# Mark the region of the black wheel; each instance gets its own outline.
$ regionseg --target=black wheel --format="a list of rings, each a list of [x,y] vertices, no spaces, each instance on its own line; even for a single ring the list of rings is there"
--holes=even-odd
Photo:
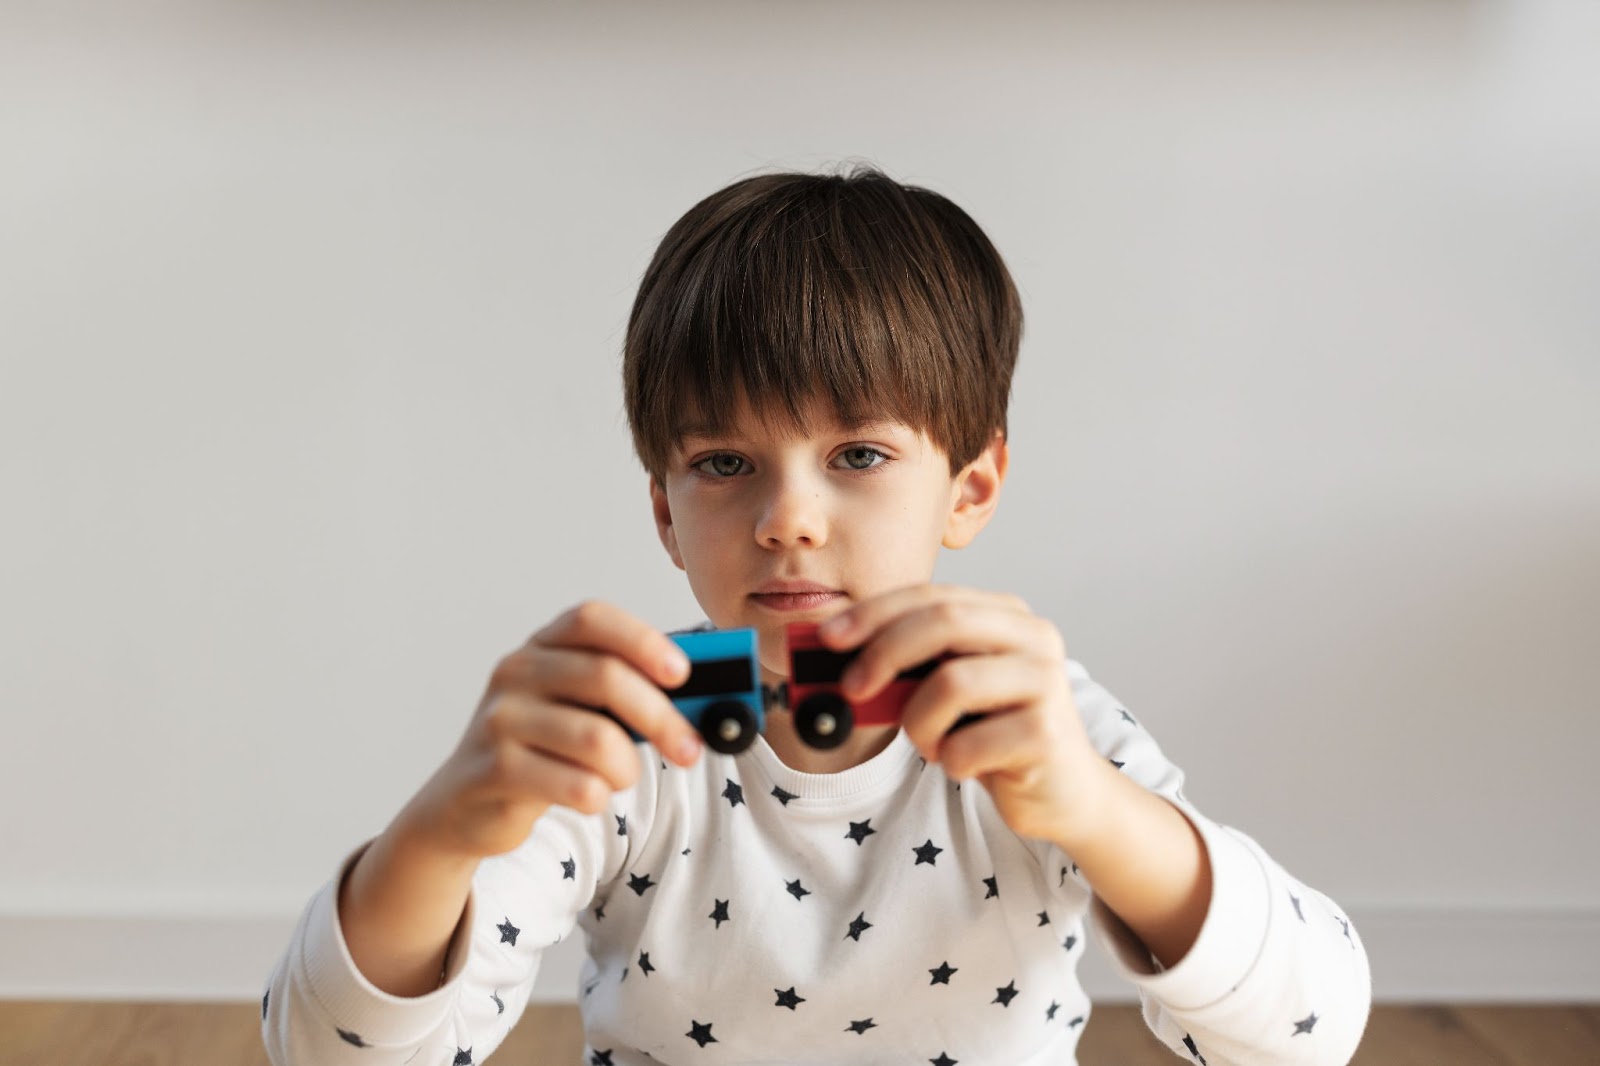
[[[810,747],[824,750],[838,747],[849,737],[853,728],[853,713],[848,703],[835,693],[819,693],[805,699],[795,711],[794,721],[795,729],[803,741]]]
[[[708,747],[723,754],[736,754],[745,750],[753,743],[757,732],[755,716],[748,706],[736,700],[722,700],[707,706],[700,716],[699,730]]]

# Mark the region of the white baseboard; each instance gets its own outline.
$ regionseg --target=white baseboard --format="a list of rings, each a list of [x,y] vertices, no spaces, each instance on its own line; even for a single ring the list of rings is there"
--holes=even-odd
[[[295,917],[36,917],[0,914],[0,999],[51,999],[233,1001],[257,999],[292,930]],[[1600,910],[1533,911],[1356,909],[1351,915],[1368,950],[1377,1002],[1600,1002]],[[541,1002],[573,1002],[582,950],[580,937],[553,949],[543,968],[533,998]],[[1080,976],[1095,1002],[1131,1002],[1132,990],[1112,974],[1099,949],[1089,949]]]

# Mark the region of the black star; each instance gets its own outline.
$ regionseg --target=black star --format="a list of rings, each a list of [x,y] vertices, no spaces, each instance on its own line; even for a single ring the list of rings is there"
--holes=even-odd
[[[686,847],[680,854],[687,857],[690,853],[691,849]]]
[[[1063,942],[1063,946],[1065,950],[1070,951],[1075,947],[1077,940],[1076,935],[1068,935]]]
[[[270,995],[270,988],[264,994],[262,1000],[262,1019],[265,1020],[268,1009],[268,999]]]
[[[1052,1021],[1061,1004],[1053,1000],[1047,1011],[1047,1022]]]
[[[569,856],[569,858],[561,863],[563,870],[563,879],[571,879],[575,880],[575,860]]]
[[[504,1004],[496,992],[492,992],[491,997],[497,1008],[497,1015],[504,1013]]]
[[[1005,1007],[1009,1007],[1009,1003],[1019,992],[1014,988],[1015,983],[1013,979],[1007,986],[997,989],[997,998],[990,1003],[999,1003]]]
[[[720,929],[720,924],[724,921],[731,920],[728,911],[728,901],[724,900],[715,900],[714,911],[708,916],[716,922],[716,928]]]
[[[629,971],[629,967],[624,966],[620,972],[619,983],[625,982],[627,974]]]
[[[1345,919],[1336,917],[1336,919],[1342,926],[1344,935],[1351,945],[1354,950],[1354,945],[1353,940],[1350,936],[1350,929],[1349,922]]]
[[[1119,708],[1119,712],[1122,719],[1130,724],[1138,725],[1133,717],[1123,708]]]
[[[786,883],[787,891],[799,901],[805,895],[811,894],[809,890],[805,890],[802,885],[800,880],[798,879]]]
[[[850,828],[846,835],[847,839],[851,839],[859,846],[863,843],[866,837],[876,832],[870,825],[870,818],[860,823],[850,822]]]
[[[1310,1034],[1318,1019],[1317,1015],[1313,1012],[1303,1019],[1295,1023],[1296,1028],[1292,1035],[1298,1035],[1302,1033]]]
[[[960,1061],[949,1058],[943,1051],[937,1059],[929,1060],[934,1066],[955,1066]]]
[[[594,917],[597,922],[604,919],[605,914],[604,907],[604,903],[600,903],[595,906],[593,910]]]
[[[1068,867],[1062,867],[1060,871],[1060,878],[1058,882],[1058,887],[1062,887],[1068,874]]]
[[[1111,764],[1115,767],[1120,770],[1125,766],[1125,762],[1112,759],[1110,759]]]
[[[1038,925],[1042,927],[1043,926],[1049,924],[1048,912],[1042,911],[1038,913],[1039,921]]]
[[[370,1046],[365,1044],[361,1037],[353,1032],[336,1028],[336,1031],[342,1040],[358,1048]]]
[[[778,997],[775,1006],[786,1007],[792,1011],[796,1008],[798,1004],[807,1001],[802,997],[798,997],[793,986],[789,990],[785,991],[774,989]]]
[[[511,924],[508,917],[504,922],[496,927],[501,933],[501,943],[509,943],[515,947],[517,936],[521,933],[519,929]]]
[[[599,977],[584,987],[581,994],[583,998],[591,995],[600,982]]]
[[[730,807],[736,807],[743,802],[742,787],[730,779],[726,779],[726,786],[722,794],[724,798],[728,799],[730,803]]]
[[[1184,1045],[1194,1057],[1200,1062],[1201,1066],[1206,1066],[1206,1061],[1200,1053],[1192,1038],[1189,1034],[1185,1034],[1183,1041]]]
[[[617,835],[627,835],[626,819],[626,815],[614,815],[617,825]]]
[[[985,899],[997,897],[998,895],[997,878],[993,875],[982,880],[987,887]]]
[[[462,1050],[458,1048],[455,1057],[451,1066],[472,1066],[472,1056],[470,1048]]]
[[[638,875],[630,875],[629,882],[629,888],[636,892],[637,895],[641,896],[650,888],[657,884],[651,880],[648,874],[642,876]]]
[[[876,1027],[871,1018],[858,1021],[853,1021],[847,1029],[858,1034],[863,1034],[870,1028]]]
[[[872,924],[864,921],[864,911],[859,914],[857,919],[853,920],[850,925],[847,937],[859,942],[861,933],[872,927]]]
[[[918,855],[915,865],[925,863],[936,866],[936,856],[944,849],[934,846],[930,839],[923,845],[912,850]]]
[[[1074,1028],[1084,1023],[1085,1017],[1080,1015],[1075,1017],[1068,1022],[1068,1029]]]
[[[790,800],[797,798],[796,794],[789,793],[780,787],[775,786],[771,794],[779,800],[782,805],[787,806]]]
[[[1290,892],[1290,898],[1298,918],[1303,924],[1306,920],[1301,907],[1301,901]]]
[[[655,967],[650,962],[647,952],[642,952],[639,956],[638,963],[641,972],[648,976],[649,973],[654,971]]]
[[[702,1024],[697,1021],[692,1020],[692,1030],[684,1035],[694,1039],[702,1049],[709,1043],[718,1042],[716,1038],[710,1034],[713,1023]]]
[[[941,966],[935,969],[930,969],[929,972],[933,975],[930,984],[944,984],[948,985],[950,976],[959,971],[958,968],[951,968],[946,960]]]
[[[603,1051],[597,1049],[592,1053],[590,1061],[590,1066],[613,1066],[611,1048]]]

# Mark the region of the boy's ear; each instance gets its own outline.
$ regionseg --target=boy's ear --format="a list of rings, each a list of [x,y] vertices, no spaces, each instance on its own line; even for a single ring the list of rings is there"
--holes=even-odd
[[[665,492],[653,477],[649,480],[649,487],[652,509],[659,537],[675,566],[681,570],[685,568],[678,546],[669,503]]]
[[[1000,491],[1009,463],[1008,443],[1003,432],[997,430],[985,450],[957,474],[952,484],[952,503],[942,543],[945,548],[958,549],[967,546],[988,522],[997,507]]]

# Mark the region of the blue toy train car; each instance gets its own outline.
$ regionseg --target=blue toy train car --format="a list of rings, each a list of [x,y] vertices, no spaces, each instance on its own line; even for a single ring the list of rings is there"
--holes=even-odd
[[[734,755],[747,749],[764,727],[766,693],[761,684],[756,631],[753,627],[727,630],[697,630],[668,634],[683,651],[691,663],[690,677],[681,685],[665,692],[678,710],[696,729],[711,750]],[[629,728],[630,735],[637,742],[644,738]]]

